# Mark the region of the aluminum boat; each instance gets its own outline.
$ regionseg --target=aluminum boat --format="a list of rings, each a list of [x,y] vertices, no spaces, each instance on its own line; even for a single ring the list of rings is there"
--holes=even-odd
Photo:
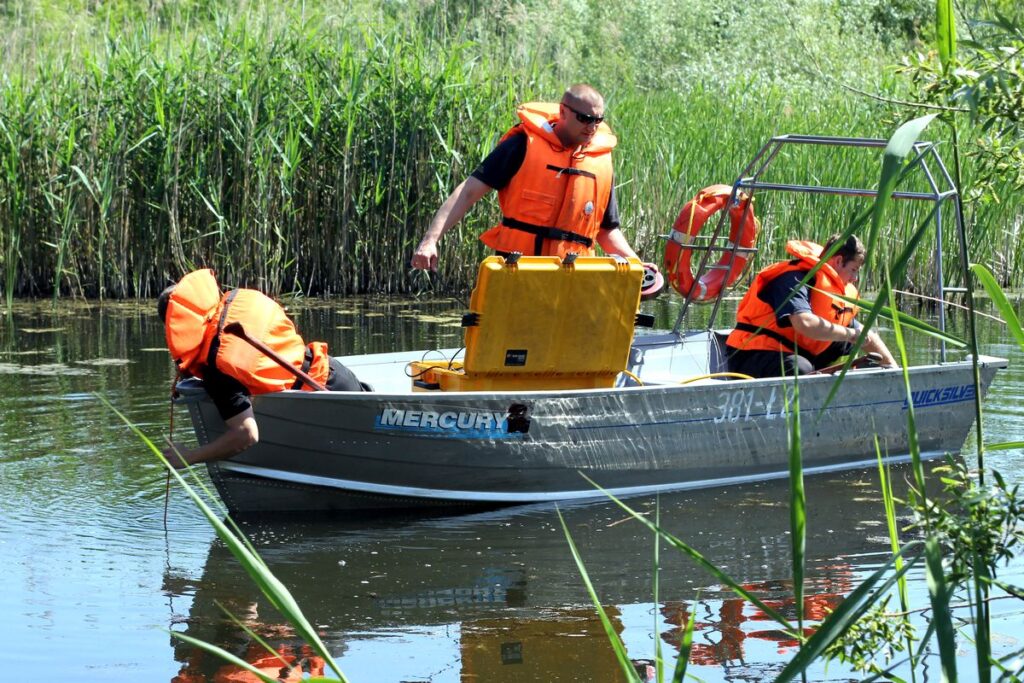
[[[605,337],[557,342],[565,365],[599,353],[611,358],[612,374],[593,382],[571,382],[588,368],[546,367],[547,381],[429,383],[410,379],[410,366],[461,379],[461,370],[450,362],[423,366],[424,350],[344,357],[339,359],[375,391],[359,393],[287,391],[253,397],[253,406],[260,429],[260,443],[229,460],[207,464],[211,478],[231,513],[396,509],[463,506],[495,506],[604,496],[595,484],[620,496],[754,481],[789,476],[790,411],[799,405],[803,470],[810,474],[875,465],[878,450],[890,462],[909,459],[908,410],[913,403],[920,452],[924,459],[959,452],[975,419],[976,385],[983,395],[1006,360],[988,356],[946,362],[944,345],[937,362],[909,368],[910,396],[900,369],[854,369],[843,375],[841,391],[832,391],[839,375],[823,374],[795,378],[739,379],[724,376],[723,333],[714,329],[682,330],[688,299],[673,331],[634,331],[635,299],[631,300],[625,340],[621,323],[607,333],[622,350],[605,353]],[[760,183],[759,174],[784,144],[881,148],[885,140],[782,136],[769,141],[734,186],[734,193],[761,189],[811,191],[807,187]],[[178,386],[201,444],[217,437],[226,427],[198,381],[189,379]],[[896,198],[927,199],[946,206],[956,190],[936,184],[949,176],[930,143],[919,143],[918,163],[936,166],[927,173],[932,193],[895,193]],[[501,345],[478,338],[478,346],[496,346],[505,366],[528,365],[526,345],[543,346],[551,330],[539,324],[540,339]],[[600,322],[581,323],[579,302],[553,301],[552,325],[571,330],[603,329]],[[812,192],[872,196],[872,191],[818,186]],[[506,319],[518,307],[506,302],[506,309],[483,314],[484,320]],[[471,314],[466,335],[482,334]],[[511,322],[503,334],[512,335],[526,324]],[[937,232],[941,246],[941,212],[936,212]],[[950,291],[938,275],[940,297]],[[456,358],[455,348],[440,351],[445,358]],[[719,253],[738,250],[735,244],[718,248]]]

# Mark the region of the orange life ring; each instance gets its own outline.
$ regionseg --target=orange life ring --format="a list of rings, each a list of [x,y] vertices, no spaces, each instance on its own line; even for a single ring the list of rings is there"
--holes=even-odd
[[[716,299],[724,287],[732,287],[746,267],[750,254],[738,252],[724,252],[715,267],[709,268],[699,279],[695,278],[691,261],[694,251],[691,247],[697,234],[711,216],[725,208],[732,191],[732,186],[718,184],[704,188],[690,201],[685,204],[675,222],[665,249],[664,268],[671,286],[684,297],[692,295],[692,301],[705,302]],[[760,225],[753,212],[753,206],[748,196],[740,192],[738,201],[728,209],[731,226],[729,236],[730,246],[737,243],[740,248],[753,248]]]

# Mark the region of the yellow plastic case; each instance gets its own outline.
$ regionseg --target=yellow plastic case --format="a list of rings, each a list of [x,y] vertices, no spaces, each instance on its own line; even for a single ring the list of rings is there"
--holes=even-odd
[[[460,365],[431,361],[411,364],[418,389],[426,387],[449,391],[484,391],[612,387],[618,374],[626,367],[639,301],[644,268],[638,260],[603,257],[579,257],[568,263],[554,256],[524,257],[509,265],[502,257],[490,256],[481,263],[470,304],[471,315],[476,317],[475,323],[465,329],[465,361]]]

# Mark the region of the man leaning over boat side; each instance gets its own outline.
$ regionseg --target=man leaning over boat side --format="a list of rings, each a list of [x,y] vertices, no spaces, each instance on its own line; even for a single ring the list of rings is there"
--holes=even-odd
[[[229,324],[237,322],[285,362],[290,363],[330,391],[357,391],[370,390],[351,371],[327,353],[327,345],[322,342],[305,343],[280,305],[260,292],[250,289],[235,289],[222,294],[211,269],[191,272],[161,293],[157,303],[158,314],[165,327],[168,348],[181,374],[201,378],[205,389],[228,429],[212,441],[193,450],[184,449],[177,445],[163,449],[164,455],[176,467],[229,458],[256,444],[260,437],[250,398],[254,395],[290,389],[310,389],[276,362],[241,338],[221,331]]]
[[[865,247],[855,235],[848,236],[806,285],[800,282],[842,236],[834,234],[823,247],[812,242],[794,240],[787,243],[786,250],[795,258],[771,265],[759,272],[739,305],[736,326],[726,341],[729,370],[757,378],[810,373],[828,366],[849,353],[863,328],[854,318],[858,309],[838,296],[857,298],[858,291],[855,285],[866,255]],[[865,353],[879,353],[884,367],[896,367],[896,361],[882,339],[874,330],[869,330],[861,347]]]
[[[607,254],[638,258],[619,227],[618,208],[614,188],[611,152],[618,141],[606,123],[603,95],[587,84],[569,86],[559,103],[526,103],[516,109],[521,121],[506,132],[497,145],[471,176],[459,184],[437,211],[411,259],[412,268],[437,270],[439,239],[465,216],[471,206],[496,188],[503,220],[480,236],[481,241],[501,255],[517,252],[527,255],[593,255],[595,241]]]

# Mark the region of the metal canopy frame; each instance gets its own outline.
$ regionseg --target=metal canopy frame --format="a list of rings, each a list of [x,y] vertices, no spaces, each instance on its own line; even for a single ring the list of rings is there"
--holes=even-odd
[[[776,191],[869,198],[877,198],[877,189],[761,182],[760,178],[786,145],[814,145],[818,146],[884,149],[889,140],[881,139],[785,134],[771,138],[747,165],[733,185],[727,206],[735,206],[740,191],[752,198],[759,191]],[[964,287],[948,287],[944,282],[942,241],[943,205],[946,201],[957,196],[958,191],[933,142],[919,141],[913,145],[914,156],[909,166],[920,168],[931,192],[894,191],[891,196],[896,200],[929,201],[935,203],[936,245],[936,289],[943,303],[947,293],[967,291]],[[757,249],[744,249],[728,241],[728,211],[722,210],[711,236],[701,238],[708,244],[689,244],[684,247],[702,253],[695,276],[696,281],[712,268],[730,268],[737,254],[749,254]],[[693,287],[685,299],[672,332],[679,337],[697,288]],[[712,330],[727,287],[723,287],[714,301],[707,329]],[[954,220],[962,235],[963,221],[960,203],[955,200],[952,204]],[[711,253],[727,253],[730,258],[722,264],[709,266]],[[944,303],[939,304],[939,328],[945,332],[946,320]],[[944,341],[941,346],[940,361],[946,361],[946,346]],[[746,204],[746,211],[752,210],[752,201]],[[672,239],[671,235],[664,235],[663,239]]]

